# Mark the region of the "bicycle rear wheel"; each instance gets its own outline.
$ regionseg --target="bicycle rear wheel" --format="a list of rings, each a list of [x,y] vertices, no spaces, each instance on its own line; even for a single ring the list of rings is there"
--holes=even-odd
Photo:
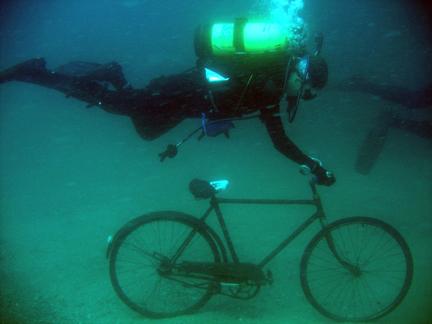
[[[155,212],[134,219],[121,228],[115,236],[109,254],[109,266],[111,282],[117,294],[124,303],[137,312],[148,317],[155,318],[171,317],[193,312],[206,303],[214,293],[215,281],[210,278],[189,275],[175,270],[183,262],[220,262],[220,257],[215,244],[203,226],[194,217],[178,212]],[[179,248],[183,252],[172,262],[174,254],[179,253]],[[181,249],[182,244],[190,239],[190,241]]]
[[[406,295],[411,284],[413,273],[413,262],[409,248],[402,236],[391,226],[379,220],[366,217],[352,217],[337,221],[329,225],[317,234],[307,246],[301,261],[301,284],[308,301],[321,313],[330,318],[341,321],[367,321],[376,319],[387,314],[396,308]],[[336,258],[330,247],[332,243],[340,260]],[[343,266],[343,262],[349,263],[352,267]]]

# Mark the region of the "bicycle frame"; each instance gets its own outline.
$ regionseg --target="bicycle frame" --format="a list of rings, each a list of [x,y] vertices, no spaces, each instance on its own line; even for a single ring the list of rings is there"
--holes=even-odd
[[[383,316],[397,307],[405,296],[411,283],[413,271],[413,261],[409,248],[400,233],[390,225],[377,219],[368,217],[351,217],[339,219],[328,224],[321,200],[315,182],[310,182],[312,199],[237,199],[216,197],[216,186],[201,179],[190,184],[190,191],[196,197],[207,199],[208,205],[199,219],[178,211],[161,211],[145,214],[128,222],[114,235],[112,252],[108,246],[111,282],[120,299],[137,312],[152,318],[170,317],[189,313],[204,305],[212,295],[218,294],[240,299],[249,299],[257,295],[261,286],[273,284],[272,272],[264,268],[316,220],[320,222],[319,231],[306,246],[300,264],[300,280],[306,298],[320,313],[332,319],[360,321],[375,319]],[[300,206],[313,207],[303,219],[302,224],[293,226],[280,241],[261,261],[254,263],[240,261],[222,212],[221,204]],[[138,279],[137,272],[142,276],[152,278],[145,292],[141,286],[131,285],[132,281]],[[217,231],[208,224],[208,219],[214,210],[220,227]],[[168,309],[166,299],[172,288],[176,290],[173,309]],[[169,280],[173,285],[168,285],[168,293],[160,291],[161,280]],[[381,280],[384,286],[382,291],[375,288]],[[192,288],[191,295],[182,293],[185,288]],[[146,302],[154,297],[162,302]]]
[[[285,239],[281,242],[266,256],[256,265],[262,269],[284,249],[291,242],[301,233],[317,220],[319,220],[322,227],[326,227],[325,215],[320,197],[317,191],[315,181],[310,181],[309,183],[314,197],[310,199],[295,200],[291,199],[245,199],[219,198],[214,195],[210,198],[210,206],[199,219],[204,223],[211,213],[214,210],[222,231],[225,242],[232,259],[235,264],[240,262],[232,241],[231,236],[226,225],[220,206],[222,204],[247,204],[270,205],[312,205],[316,207],[316,211],[305,221],[298,227]],[[172,261],[176,260],[192,239],[195,233],[192,232],[185,241],[171,260]],[[336,254],[331,238],[329,238],[329,246],[340,262],[346,265],[346,263]]]

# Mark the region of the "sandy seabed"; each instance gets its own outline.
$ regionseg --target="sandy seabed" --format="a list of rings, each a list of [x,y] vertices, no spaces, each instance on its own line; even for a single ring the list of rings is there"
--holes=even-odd
[[[188,120],[157,141],[146,143],[138,138],[127,119],[108,115],[96,109],[85,110],[84,104],[38,87],[15,83],[1,86],[0,200],[1,228],[0,239],[1,323],[145,323],[149,321],[130,310],[117,298],[110,284],[105,253],[107,237],[130,219],[146,212],[158,210],[178,210],[195,215],[204,208],[205,202],[196,202],[187,191],[188,181],[195,177],[208,179],[229,178],[232,185],[224,195],[228,197],[308,197],[308,187],[304,178],[298,174],[297,167],[274,151],[262,125],[257,121],[239,122],[229,141],[222,138],[189,141],[175,159],[161,164],[156,155],[169,143],[175,142],[195,127],[196,122]],[[432,157],[431,142],[397,130],[391,130],[384,149],[373,171],[367,176],[358,175],[353,168],[356,151],[378,112],[386,103],[369,96],[328,91],[319,102],[305,105],[289,132],[305,151],[320,157],[337,176],[337,185],[320,190],[330,220],[355,215],[378,217],[394,225],[403,235],[411,247],[415,265],[414,279],[407,297],[395,311],[377,323],[430,323],[429,308],[432,297],[432,254],[430,248],[432,241]],[[276,283],[264,288],[254,300],[242,301],[216,296],[196,314],[158,321],[164,323],[324,323],[332,322],[321,316],[306,300],[299,284],[299,264],[304,247],[317,228],[306,233],[269,265]],[[270,214],[231,210],[235,215],[227,218],[240,251],[249,257],[261,254],[261,248],[274,245],[270,238],[277,237],[277,229],[271,230]],[[287,228],[308,215],[296,211]],[[262,239],[256,249],[256,238]]]

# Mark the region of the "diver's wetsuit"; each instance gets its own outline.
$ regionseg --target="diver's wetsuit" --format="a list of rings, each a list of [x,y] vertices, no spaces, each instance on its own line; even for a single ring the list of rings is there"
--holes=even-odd
[[[134,126],[141,137],[147,140],[155,139],[187,117],[200,117],[203,112],[208,113],[210,117],[238,117],[246,113],[257,111],[261,112],[260,116],[266,127],[276,149],[296,163],[308,165],[317,174],[325,174],[325,170],[309,157],[302,152],[286,135],[279,115],[279,103],[281,91],[274,86],[267,90],[268,80],[264,77],[257,77],[244,97],[242,107],[236,106],[240,93],[244,88],[234,88],[219,94],[215,93],[213,100],[209,99],[209,93],[204,78],[196,67],[180,74],[152,79],[144,89],[134,89],[128,85],[123,75],[121,67],[115,62],[103,65],[83,62],[72,62],[50,71],[46,68],[44,59],[32,59],[0,72],[0,83],[16,80],[40,85],[60,91],[68,97],[73,97],[86,102],[91,106],[98,106],[110,113],[128,116],[132,119]],[[217,102],[218,111],[214,113],[214,101]]]
[[[186,87],[191,85],[186,85],[187,79],[193,80],[191,73],[185,73],[179,83],[174,76],[170,79],[171,83],[163,82],[161,78],[152,81],[146,89],[133,89],[129,87],[123,75],[121,68],[117,63],[99,64],[83,62],[72,62],[52,70],[46,69],[44,59],[33,59],[17,65],[0,73],[0,83],[16,80],[36,84],[57,90],[63,93],[68,97],[73,97],[88,103],[88,106],[98,106],[110,113],[128,116],[132,119],[134,125],[141,137],[147,140],[155,139],[189,115],[187,110],[181,109],[182,101],[188,96]],[[201,98],[197,94],[195,99]],[[175,90],[173,82],[177,86]]]

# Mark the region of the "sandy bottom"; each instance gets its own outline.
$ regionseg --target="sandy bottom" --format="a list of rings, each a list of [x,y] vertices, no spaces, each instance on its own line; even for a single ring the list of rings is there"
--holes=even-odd
[[[84,104],[41,88],[18,84],[8,84],[1,87],[0,150],[0,191],[1,235],[0,239],[1,323],[144,323],[148,321],[127,308],[116,296],[110,284],[107,261],[105,257],[106,239],[125,223],[136,216],[155,210],[178,210],[197,216],[205,207],[205,202],[194,200],[186,188],[193,177],[208,179],[226,178],[232,182],[225,197],[308,198],[310,194],[305,178],[298,173],[297,167],[274,150],[260,122],[255,120],[237,123],[230,140],[223,138],[192,140],[183,146],[177,157],[161,164],[157,157],[167,144],[177,142],[197,125],[197,121],[187,121],[158,140],[148,143],[138,139],[128,119],[109,115],[95,109],[86,109]],[[428,323],[432,296],[432,219],[432,157],[431,142],[397,130],[390,132],[383,152],[373,171],[367,176],[358,175],[354,170],[356,151],[379,111],[388,104],[369,96],[345,94],[328,90],[316,103],[308,103],[302,109],[295,124],[287,126],[292,137],[307,152],[322,159],[327,167],[334,171],[338,180],[336,186],[320,189],[329,220],[355,215],[377,217],[394,225],[405,237],[411,248],[415,264],[414,281],[407,297],[395,311],[377,322],[382,323]],[[299,281],[299,263],[304,249],[317,227],[305,233],[268,266],[276,280],[272,286],[264,287],[255,299],[242,301],[216,296],[196,314],[160,321],[164,323],[322,323],[331,322],[317,312],[304,297]],[[287,219],[285,210],[275,209],[267,212],[259,208],[232,206],[224,210],[240,255],[248,261],[257,261],[291,229],[309,214],[310,210],[294,209]]]

